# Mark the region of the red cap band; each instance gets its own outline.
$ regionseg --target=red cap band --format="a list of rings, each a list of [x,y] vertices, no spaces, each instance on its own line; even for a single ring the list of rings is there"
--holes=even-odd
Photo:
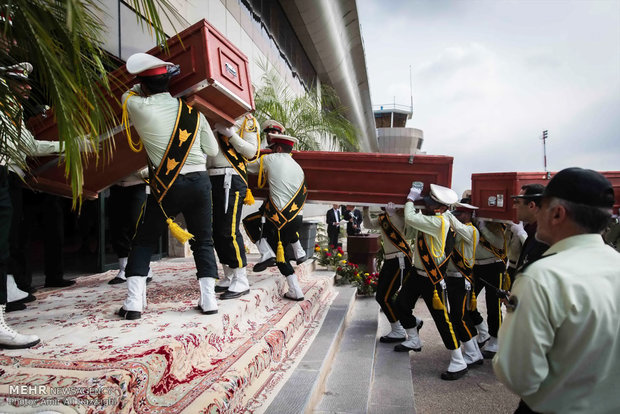
[[[272,143],[270,144],[277,144],[275,143],[282,144],[291,146],[294,146],[294,142],[292,141],[280,138],[272,138],[270,142]]]
[[[139,73],[138,76],[143,76],[141,77],[148,76],[155,76],[165,74],[167,73],[167,66],[160,66],[160,67],[149,69]]]

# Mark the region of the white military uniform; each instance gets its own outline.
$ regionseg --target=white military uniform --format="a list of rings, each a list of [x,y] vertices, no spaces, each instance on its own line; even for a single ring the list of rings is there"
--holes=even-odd
[[[584,234],[566,238],[552,245],[542,258],[528,266],[514,282],[511,300],[517,300],[516,310],[508,312],[499,334],[499,349],[493,360],[494,371],[500,380],[521,397],[532,410],[540,412],[561,413],[620,413],[620,394],[617,389],[620,379],[620,255],[609,246],[605,246],[599,234]]]

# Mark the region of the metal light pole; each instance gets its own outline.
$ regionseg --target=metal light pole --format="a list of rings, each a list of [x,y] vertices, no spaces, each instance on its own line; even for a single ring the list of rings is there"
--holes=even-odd
[[[544,130],[542,134],[543,147],[544,163],[544,170],[547,176],[547,179],[551,178],[550,177],[550,175],[547,169],[547,165],[546,146],[546,141],[548,137],[548,130]]]

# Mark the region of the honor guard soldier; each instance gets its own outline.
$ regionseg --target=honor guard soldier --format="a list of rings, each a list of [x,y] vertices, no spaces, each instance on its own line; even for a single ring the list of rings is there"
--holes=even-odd
[[[268,181],[269,187],[269,198],[263,206],[264,213],[248,215],[243,221],[246,232],[253,242],[265,239],[270,248],[276,252],[276,263],[279,270],[286,278],[289,288],[288,292],[284,296],[289,299],[299,301],[304,299],[302,291],[290,262],[291,258],[284,248],[298,238],[297,234],[302,224],[301,211],[305,203],[307,195],[304,172],[291,155],[292,148],[298,141],[295,137],[279,134],[272,134],[269,148],[274,152],[260,156],[259,162],[249,165],[249,171],[258,175],[258,185],[261,189]],[[265,223],[261,224],[261,218],[263,214],[266,219]]]
[[[12,230],[12,216],[17,213],[21,219],[21,206],[14,206],[12,202],[13,189],[9,183],[10,175],[16,175],[22,171],[16,163],[12,163],[9,157],[10,151],[0,147],[0,348],[7,349],[17,349],[28,348],[38,344],[40,340],[36,335],[19,333],[5,322],[7,299],[7,267],[10,255],[9,235]],[[19,103],[15,102],[14,108],[2,108],[0,114],[2,127],[0,140],[4,144],[11,145],[11,139],[18,139],[34,150],[42,150],[41,145],[49,146],[49,152],[58,152],[58,143],[53,144],[46,141],[36,141],[24,125],[21,111],[23,111]],[[26,99],[31,87],[27,82],[29,74],[33,69],[30,63],[25,62],[13,66],[0,68],[0,82],[9,87],[12,94]],[[16,126],[19,121],[22,127],[17,131]],[[17,183],[21,182],[19,177],[14,177]],[[21,185],[17,188],[21,195]],[[18,288],[11,283],[12,288]],[[11,133],[7,132],[12,128]]]
[[[423,212],[416,210],[414,202],[421,199],[421,188],[417,186],[411,188],[405,207],[405,223],[415,230],[412,238],[415,242],[414,253],[414,268],[398,294],[395,304],[397,316],[408,335],[408,340],[394,347],[396,351],[421,351],[422,344],[419,338],[416,326],[416,320],[411,313],[420,295],[424,299],[446,348],[451,351],[451,359],[447,370],[440,375],[443,380],[457,380],[467,373],[468,368],[461,351],[459,341],[455,334],[449,317],[445,295],[446,285],[444,278],[454,241],[450,233],[450,222],[445,216],[448,206],[459,200],[454,190],[431,183],[430,195],[423,198],[425,207]]]
[[[253,241],[256,245],[261,256],[258,263],[253,268],[253,272],[261,272],[270,267],[276,266],[276,255],[265,238],[261,238]],[[272,134],[279,135],[285,134],[285,127],[280,123],[270,119],[260,125],[268,147],[271,143]],[[303,263],[307,257],[307,253],[303,248],[299,240],[299,236],[296,232],[294,239],[291,244],[297,265]],[[253,217],[260,217],[262,226],[266,220],[264,216],[264,206],[261,206],[258,212],[246,218],[250,219]]]
[[[483,356],[475,339],[477,332],[468,312],[472,301],[476,300],[472,288],[474,284],[473,271],[475,260],[475,252],[478,245],[479,237],[478,232],[471,222],[473,213],[478,208],[467,203],[468,199],[464,199],[454,204],[455,208],[452,212],[445,214],[449,221],[451,229],[455,234],[454,246],[446,272],[446,281],[448,296],[450,318],[456,334],[461,343],[461,348],[464,359],[468,367],[475,367],[483,364]]]
[[[482,353],[485,358],[492,358],[497,349],[497,334],[502,320],[501,301],[495,290],[490,288],[488,283],[497,289],[504,289],[503,281],[506,268],[508,239],[505,233],[505,225],[494,222],[489,223],[480,218],[477,222],[477,227],[480,233],[479,243],[476,252],[476,259],[473,271],[474,275],[474,290],[476,298],[484,287],[487,310],[487,324],[477,309],[470,310],[470,317],[476,326],[478,333],[477,342],[482,347]]]
[[[178,66],[144,53],[138,53],[129,57],[126,64],[128,72],[137,76],[139,83],[123,95],[122,100],[124,109],[139,135],[147,154],[150,171],[149,184],[152,192],[148,195],[143,219],[140,223],[134,236],[125,271],[127,282],[128,294],[119,312],[120,316],[127,319],[138,319],[146,306],[146,280],[149,270],[150,259],[159,238],[168,223],[173,234],[178,230],[171,218],[182,212],[192,237],[189,241],[194,257],[200,288],[200,299],[198,305],[204,314],[217,313],[217,304],[214,289],[217,273],[212,234],[211,183],[206,168],[207,157],[215,156],[218,152],[218,144],[204,115],[186,104],[182,99],[172,97],[168,90],[169,79],[179,72]]]
[[[620,382],[620,254],[602,240],[601,233],[608,224],[614,203],[614,190],[607,178],[592,170],[577,168],[568,168],[557,173],[549,182],[544,191],[537,219],[536,238],[551,246],[540,259],[526,266],[516,278],[508,302],[506,318],[499,332],[499,348],[493,360],[493,367],[498,379],[522,399],[515,413],[620,413],[620,394],[617,387]]]
[[[394,306],[393,297],[401,288],[404,277],[411,272],[413,260],[413,251],[407,240],[405,232],[404,209],[395,207],[394,203],[388,203],[383,212],[376,219],[370,216],[369,207],[363,207],[363,223],[366,228],[373,229],[380,229],[384,253],[384,261],[379,274],[375,298],[391,326],[391,331],[386,335],[380,337],[380,342],[387,343],[404,342],[407,338],[407,333],[398,320]],[[424,322],[420,319],[416,318],[416,325],[418,332]]]
[[[249,293],[249,284],[246,271],[247,262],[243,237],[240,230],[240,223],[243,204],[254,204],[254,200],[248,187],[247,164],[257,159],[260,149],[260,137],[256,119],[251,115],[245,115],[237,120],[233,127],[226,127],[220,124],[215,124],[216,136],[220,149],[216,156],[207,158],[208,171],[212,185],[213,203],[213,236],[215,249],[223,268],[223,276],[216,285],[215,292],[223,292],[219,299],[233,299]]]

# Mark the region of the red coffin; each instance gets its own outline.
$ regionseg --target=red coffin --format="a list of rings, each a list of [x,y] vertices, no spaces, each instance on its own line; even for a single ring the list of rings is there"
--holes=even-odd
[[[168,54],[159,48],[151,49],[148,53],[180,65],[182,74],[172,79],[170,88],[172,95],[185,97],[188,103],[203,112],[212,125],[216,122],[231,124],[237,118],[255,109],[248,67],[248,58],[205,20],[201,20],[168,40]],[[114,137],[115,149],[109,160],[90,161],[85,169],[83,191],[86,198],[96,198],[98,193],[120,179],[146,166],[146,157],[144,151],[137,154],[131,151],[124,134],[121,130]],[[30,184],[43,191],[65,196],[71,196],[71,188],[64,176],[64,164],[56,157],[46,157],[36,160],[32,167],[35,178]],[[121,108],[120,101],[122,94],[136,82],[136,78],[127,72],[124,65],[111,73],[111,78],[117,80],[112,88],[113,96],[110,101],[120,125]],[[54,118],[51,113],[47,118],[40,116],[29,119],[28,127],[39,140],[57,140],[58,132]],[[133,137],[137,135],[133,130]]]
[[[453,157],[444,156],[368,153],[327,152],[308,151],[306,152],[294,152],[293,158],[303,167],[308,189],[308,201],[315,202],[362,205],[380,204],[384,205],[391,201],[399,205],[403,205],[413,181],[421,181],[425,183],[423,194],[427,194],[430,183],[451,187]],[[263,199],[267,196],[267,189],[258,190],[256,186],[256,176],[250,176],[250,185],[255,196]]]
[[[478,217],[508,221],[517,221],[516,212],[513,207],[513,201],[510,196],[518,194],[522,186],[526,184],[537,183],[546,185],[554,173],[550,173],[548,178],[547,173],[541,172],[505,172],[501,173],[484,173],[472,174],[472,204],[480,208],[476,213]],[[615,198],[614,211],[617,215],[620,204],[620,171],[609,171],[607,172],[601,172],[612,184],[614,188]]]

